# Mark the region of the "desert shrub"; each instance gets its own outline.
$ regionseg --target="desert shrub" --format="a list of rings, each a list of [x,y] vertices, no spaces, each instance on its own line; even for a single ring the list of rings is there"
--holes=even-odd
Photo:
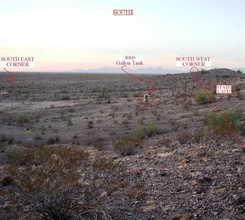
[[[198,104],[205,104],[210,102],[210,100],[206,93],[204,92],[206,91],[200,90],[196,92],[195,95],[195,99]],[[214,95],[209,93],[212,99],[214,99]]]
[[[142,127],[137,127],[133,132],[133,136],[132,134],[133,139],[138,140],[140,140],[144,138],[145,137],[145,133]]]
[[[122,156],[127,156],[134,155],[138,151],[140,143],[141,142],[135,139],[129,138],[123,138],[118,140],[113,143],[114,147],[114,150],[120,154]]]
[[[201,72],[201,74],[207,74],[209,72],[204,69],[202,69]]]
[[[123,99],[124,98],[128,98],[128,96],[129,96],[127,92],[124,91],[122,94]]]
[[[192,137],[190,133],[186,131],[181,131],[183,132],[178,133],[176,139],[177,137],[177,140],[181,143],[179,144],[184,144],[190,141],[191,141],[191,139]]]
[[[51,144],[49,145],[55,144],[59,142],[59,136],[54,136],[56,137],[50,137],[47,142],[47,144]]]
[[[101,138],[97,139],[93,145],[98,151],[103,151],[105,148],[105,140]]]
[[[87,122],[87,127],[88,129],[92,129],[94,126],[94,124],[92,120],[91,120]]]
[[[208,134],[208,130],[206,128],[202,127],[192,130],[191,137],[192,135],[192,141],[195,143],[199,144],[205,142],[207,138]]]
[[[67,120],[67,126],[72,126],[73,124],[72,119],[69,117]]]
[[[66,94],[64,94],[61,96],[61,100],[70,100],[70,96]]]
[[[158,125],[154,122],[149,122],[151,123],[146,124],[146,126],[142,127],[137,127],[133,132],[132,138],[136,140],[140,140],[147,136],[147,137],[151,137],[153,135],[158,133],[159,129]]]
[[[2,176],[0,180],[1,185],[4,187],[9,185],[13,183],[14,181],[13,177],[11,175],[7,174],[6,174]]]
[[[25,165],[26,162],[24,157],[25,153],[26,150],[24,149],[17,149],[10,151],[6,152],[5,159],[8,164],[14,164],[22,166]]]
[[[8,144],[12,144],[14,140],[14,137],[10,136],[8,136],[5,134],[0,134],[0,143],[4,143],[7,142]]]
[[[208,125],[217,133],[221,133],[222,134],[230,132],[226,122],[220,114],[221,113],[215,112],[209,112],[207,117],[208,121]],[[225,118],[229,123],[233,129],[238,130],[240,125],[239,123],[240,117],[238,112],[233,110],[229,110],[222,113]]]
[[[140,91],[135,91],[134,93],[134,97],[141,97],[141,95]]]
[[[30,94],[30,89],[26,88],[24,88],[20,91],[24,94]]]
[[[18,164],[11,164],[7,169],[9,174],[13,176],[15,183],[7,193],[8,197],[6,201],[11,205],[7,220],[14,216],[13,220],[25,216],[37,217],[39,219],[55,220],[74,219],[111,219],[110,215],[117,209],[119,213],[122,205],[120,200],[117,204],[118,196],[127,204],[128,192],[132,193],[136,195],[136,191],[141,189],[142,184],[129,174],[127,173],[125,168],[122,163],[113,161],[112,159],[104,157],[96,157],[92,160],[88,154],[75,147],[48,147],[42,146],[27,151],[24,155],[25,165],[20,167]],[[111,200],[115,197],[115,201]]]
[[[145,128],[145,134],[149,137],[150,137],[158,132],[159,128],[157,124],[155,122],[151,122],[147,124]]]
[[[7,135],[3,134],[1,134],[0,137],[0,142],[6,142],[8,140]]]
[[[76,198],[79,191],[79,177],[77,167],[83,163],[86,156],[84,152],[75,150],[73,151],[68,148],[63,148],[59,147],[57,148],[39,147],[41,148],[31,150],[25,153],[24,157],[26,162],[25,166],[21,167],[21,169],[15,166],[9,168],[16,180],[17,187],[13,193],[15,198],[19,201],[19,209],[22,209],[28,206],[29,212],[43,219],[63,219],[72,206],[75,210],[77,203]],[[16,210],[17,213],[20,210]]]
[[[28,115],[25,114],[27,113],[19,113],[16,115],[16,119],[17,123],[22,124],[27,123],[31,120],[30,119]]]
[[[97,94],[97,99],[104,98],[105,98],[105,93],[99,92]]]
[[[63,94],[67,94],[69,92],[67,90],[63,89],[62,92]]]
[[[165,138],[161,140],[161,144],[162,144],[167,147],[171,147],[170,146],[172,143],[172,139],[168,137]]]
[[[14,141],[14,137],[10,136],[9,135],[7,142],[8,144],[12,144]]]

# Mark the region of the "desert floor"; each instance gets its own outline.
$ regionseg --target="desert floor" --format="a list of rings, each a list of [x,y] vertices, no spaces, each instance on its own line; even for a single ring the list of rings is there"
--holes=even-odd
[[[245,214],[244,169],[244,154],[237,140],[231,132],[224,134],[217,134],[208,126],[207,114],[215,109],[213,103],[198,104],[195,99],[195,92],[202,89],[197,81],[187,73],[179,74],[155,75],[139,75],[154,86],[154,96],[150,96],[148,104],[141,101],[142,95],[151,89],[144,83],[126,74],[87,74],[15,73],[13,83],[6,83],[7,75],[1,72],[0,77],[0,156],[3,166],[7,159],[6,155],[21,148],[31,148],[41,145],[52,145],[77,146],[94,154],[104,154],[109,155],[116,161],[121,160],[127,167],[129,172],[139,172],[144,180],[147,194],[145,198],[137,204],[133,204],[137,209],[138,219],[219,219],[228,220],[243,219]],[[199,74],[200,80],[210,92],[215,92],[215,84],[231,84],[233,88],[233,95],[215,94],[215,101],[222,111],[235,110],[239,113],[241,123],[245,122],[245,75],[226,69],[216,69]],[[113,149],[113,145],[116,141],[128,137],[136,137],[140,139],[140,147],[124,156]],[[244,144],[245,138],[245,129],[236,132]],[[143,132],[153,126],[153,132]],[[134,219],[134,212],[129,219]],[[19,119],[21,113],[24,119]]]

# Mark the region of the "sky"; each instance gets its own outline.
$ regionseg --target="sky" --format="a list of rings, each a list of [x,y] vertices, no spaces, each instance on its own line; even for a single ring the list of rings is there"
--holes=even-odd
[[[245,68],[245,0],[239,0],[132,0],[31,0],[2,0],[0,7],[0,57],[16,56],[35,57],[35,68],[30,71],[60,71],[84,69],[93,69],[107,66],[120,68],[116,63],[116,56],[121,55],[140,55],[144,57],[144,67],[176,69],[176,57],[183,56],[206,56],[211,57],[211,68]],[[134,9],[134,16],[113,16],[113,9]]]

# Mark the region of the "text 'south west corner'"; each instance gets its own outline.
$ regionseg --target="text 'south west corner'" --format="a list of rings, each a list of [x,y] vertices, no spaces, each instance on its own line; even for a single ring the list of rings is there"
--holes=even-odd
[[[176,67],[192,67],[196,66],[197,67],[210,67],[211,65],[211,58],[209,57],[176,57]]]

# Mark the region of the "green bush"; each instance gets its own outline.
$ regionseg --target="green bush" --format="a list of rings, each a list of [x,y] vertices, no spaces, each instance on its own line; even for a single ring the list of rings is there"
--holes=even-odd
[[[69,95],[65,94],[64,93],[61,97],[61,100],[70,100],[70,99]]]
[[[140,127],[136,128],[133,132],[133,139],[138,140],[139,140],[143,139],[145,135],[144,131],[142,127]]]
[[[127,92],[123,92],[122,95],[123,98],[128,98],[128,96],[129,96]]]
[[[149,122],[151,123],[146,124],[146,126],[142,127],[137,127],[133,132],[133,136],[132,134],[133,139],[138,140],[140,140],[147,136],[148,137],[150,137],[157,133],[159,129],[158,125],[154,122]]]
[[[18,113],[16,116],[16,121],[20,124],[28,123],[30,120],[29,116],[24,113]]]
[[[196,92],[195,95],[195,99],[198,104],[205,104],[211,102],[209,98],[205,92],[206,91],[200,90]],[[213,99],[215,98],[214,95],[208,92],[212,98]]]
[[[147,124],[145,128],[145,134],[149,137],[150,137],[158,132],[159,128],[157,124],[155,122],[151,122]]]
[[[208,119],[208,124],[215,132],[223,134],[229,132],[229,129],[226,122],[220,114],[221,113],[215,112],[209,112],[207,117]],[[240,126],[239,119],[240,121],[240,117],[238,112],[233,110],[229,110],[227,111],[223,112],[224,116],[229,123],[233,129],[238,130]]]

